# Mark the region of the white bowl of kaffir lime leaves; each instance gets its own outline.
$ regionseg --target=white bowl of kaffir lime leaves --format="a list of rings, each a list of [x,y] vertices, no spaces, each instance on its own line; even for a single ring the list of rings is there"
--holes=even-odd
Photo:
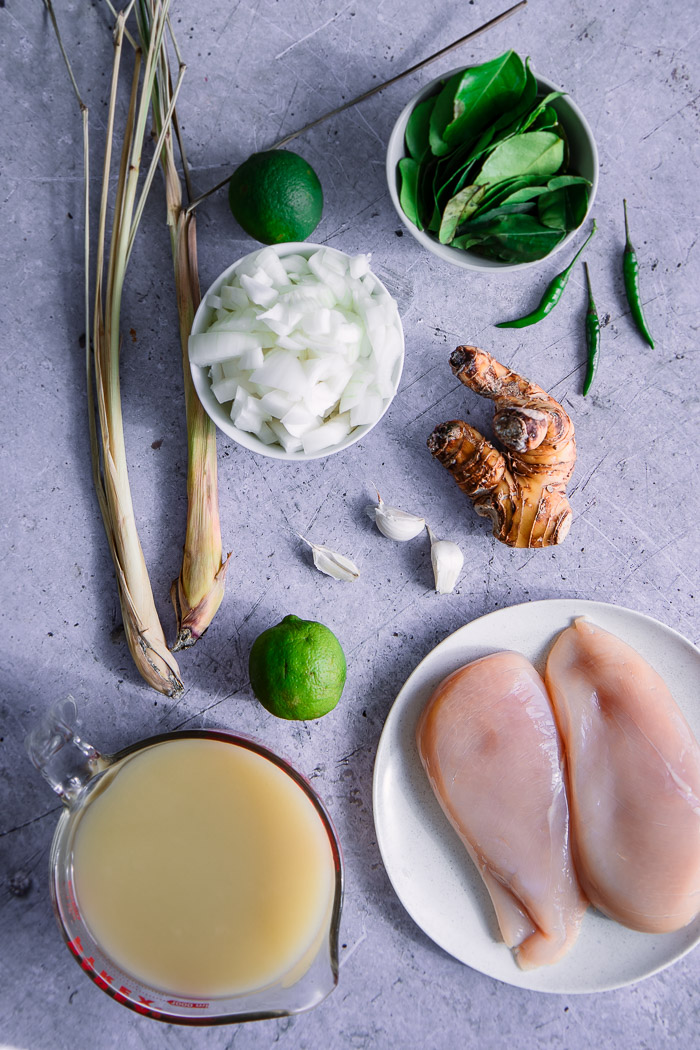
[[[558,251],[573,238],[590,211],[598,184],[598,153],[591,129],[575,102],[545,77],[533,73],[527,61],[511,50],[484,64],[455,70],[429,83],[408,102],[393,128],[387,151],[387,179],[394,207],[413,236],[432,253],[461,268],[481,270],[508,270],[532,265]]]

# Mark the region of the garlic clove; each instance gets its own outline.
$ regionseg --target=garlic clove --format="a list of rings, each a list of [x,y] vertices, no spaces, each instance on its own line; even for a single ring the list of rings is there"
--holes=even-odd
[[[431,544],[431,561],[434,575],[436,592],[441,594],[452,593],[464,563],[464,557],[458,545],[452,541],[436,539],[429,526],[426,526]]]
[[[313,561],[316,568],[320,571],[338,580],[346,582],[355,582],[359,577],[360,571],[349,558],[325,546],[313,543],[301,535],[299,536],[312,550]]]
[[[425,519],[385,504],[377,491],[378,504],[366,506],[366,513],[375,523],[380,532],[388,538],[396,541],[403,542],[413,539],[422,532],[426,525]]]

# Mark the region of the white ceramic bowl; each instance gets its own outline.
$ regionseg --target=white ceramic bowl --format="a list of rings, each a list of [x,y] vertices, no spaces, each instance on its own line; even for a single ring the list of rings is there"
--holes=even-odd
[[[416,105],[436,92],[441,83],[460,71],[460,67],[442,75],[425,86],[404,107],[392,131],[387,148],[386,169],[389,190],[393,204],[402,222],[421,245],[443,260],[464,269],[504,272],[534,266],[549,258],[569,243],[577,234],[577,230],[572,231],[543,259],[514,264],[483,258],[474,252],[441,244],[435,236],[426,231],[420,231],[406,216],[401,207],[399,197],[398,161],[406,156],[405,133],[409,118]],[[590,127],[579,107],[569,96],[565,95],[550,103],[556,110],[567,136],[570,152],[569,170],[586,178],[591,182],[586,219],[590,214],[597,190],[599,165],[597,147]],[[543,76],[536,75],[539,97],[561,89]]]
[[[194,385],[202,406],[219,429],[236,442],[254,452],[270,458],[293,461],[301,461],[322,458],[345,449],[361,439],[378,423],[387,410],[397,391],[403,367],[405,346],[404,335],[400,320],[397,316],[397,328],[401,344],[401,353],[392,373],[392,393],[379,416],[374,422],[354,427],[348,435],[335,445],[310,455],[302,451],[288,452],[279,444],[265,444],[253,434],[239,429],[230,417],[230,406],[220,404],[212,391],[208,367],[199,366],[190,361],[190,369]],[[218,295],[222,287],[232,276],[239,267],[247,263],[251,256],[261,250],[261,246],[226,269],[212,284],[203,297],[195,316],[191,330],[192,334],[204,333],[215,318],[215,310],[206,303],[211,294]],[[347,254],[326,246],[305,242],[290,242],[270,246],[281,258],[296,253],[307,258],[322,247],[346,258]],[[374,279],[384,291],[390,294],[377,276],[373,274]]]

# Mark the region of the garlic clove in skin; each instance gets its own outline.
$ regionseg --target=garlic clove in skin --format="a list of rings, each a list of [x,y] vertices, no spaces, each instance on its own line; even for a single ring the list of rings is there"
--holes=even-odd
[[[313,562],[317,569],[332,578],[346,582],[353,582],[359,579],[360,571],[349,558],[325,546],[313,543],[301,535],[298,537],[312,549]]]
[[[436,592],[441,594],[452,593],[464,563],[464,557],[458,545],[452,541],[436,539],[429,526],[426,526],[431,544],[431,559],[434,575]]]
[[[378,505],[367,505],[366,512],[375,523],[380,532],[388,538],[396,541],[403,542],[413,539],[426,527],[425,519],[401,510],[395,507],[387,506],[377,491]]]

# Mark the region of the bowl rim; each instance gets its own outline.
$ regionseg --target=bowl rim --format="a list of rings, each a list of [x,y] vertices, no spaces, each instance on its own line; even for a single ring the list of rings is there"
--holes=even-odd
[[[267,445],[253,434],[238,429],[213,394],[207,366],[196,365],[189,358],[189,346],[187,357],[193,384],[203,409],[222,433],[249,450],[269,458],[287,461],[302,462],[324,458],[332,454],[343,451],[364,437],[381,421],[396,395],[402,375],[405,357],[405,337],[401,318],[397,309],[397,329],[400,340],[400,356],[392,375],[393,390],[380,414],[374,422],[357,426],[337,444],[315,453],[306,454],[303,450],[288,453],[280,444]],[[212,283],[203,295],[194,317],[190,334],[202,334],[211,322],[207,314],[214,309],[206,304],[209,295],[216,295],[237,269],[255,255],[269,247],[281,258],[294,254],[308,256],[321,249],[328,250],[349,259],[349,254],[335,247],[319,243],[294,241],[270,245],[260,245],[228,266]],[[369,270],[385,294],[392,295],[375,272]]]
[[[565,238],[541,259],[518,263],[500,263],[495,260],[484,259],[469,251],[442,244],[425,231],[421,231],[410,221],[401,208],[397,186],[396,171],[399,159],[406,156],[405,145],[405,131],[408,120],[415,106],[433,93],[439,84],[470,67],[465,65],[457,67],[438,76],[418,90],[402,109],[392,129],[387,146],[386,157],[386,175],[389,192],[393,205],[399,217],[411,235],[424,247],[437,257],[459,268],[493,274],[521,270],[541,264],[565,247],[575,238],[590,215],[597,192],[599,179],[599,158],[597,145],[588,121],[572,96],[546,77],[532,70],[538,84],[545,92],[562,91],[564,96],[555,100],[551,105],[565,104],[579,125],[590,147],[593,170],[593,175],[586,213],[580,226],[569,232]]]

